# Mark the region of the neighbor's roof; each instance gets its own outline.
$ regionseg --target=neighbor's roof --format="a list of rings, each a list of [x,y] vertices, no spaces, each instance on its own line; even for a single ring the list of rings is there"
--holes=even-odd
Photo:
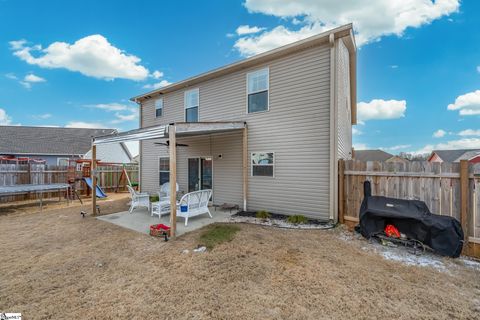
[[[382,150],[355,150],[354,154],[354,158],[355,160],[366,161],[385,161],[393,157],[393,155]]]
[[[429,158],[434,154],[436,154],[445,162],[454,162],[458,159],[458,161],[462,159],[459,159],[459,158],[463,156],[465,153],[473,151],[480,152],[480,149],[458,149],[456,150],[434,150],[433,149],[432,154]]]
[[[0,126],[0,154],[11,154],[56,155],[82,155],[91,149],[92,137],[109,134],[116,133],[116,129],[97,129],[75,128],[47,127],[19,126]]]
[[[158,95],[174,91],[197,84],[201,82],[253,66],[259,64],[267,62],[271,60],[291,53],[300,51],[329,41],[330,35],[334,35],[335,39],[346,37],[347,41],[346,44],[350,51],[356,52],[356,46],[354,40],[352,23],[338,27],[308,38],[280,47],[251,57],[198,75],[169,85],[131,98],[130,100],[137,102],[142,99],[148,99]],[[356,91],[352,96],[352,101],[356,101]],[[354,65],[357,61],[351,61]]]
[[[469,160],[475,157],[480,155],[480,149],[476,149],[478,150],[474,150],[468,151],[463,154],[455,160],[454,161],[454,162],[458,162],[462,160]]]

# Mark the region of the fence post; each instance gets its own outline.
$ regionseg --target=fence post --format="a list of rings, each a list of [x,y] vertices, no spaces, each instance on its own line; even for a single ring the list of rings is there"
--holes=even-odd
[[[345,161],[341,158],[338,163],[338,190],[338,218],[340,223],[343,224],[344,222],[345,209],[344,202],[345,191],[344,184],[345,174],[344,176],[345,168]]]
[[[469,239],[468,230],[468,213],[469,191],[469,164],[467,160],[460,160],[460,197],[461,205],[460,220],[464,234],[465,240],[464,244],[464,248],[466,248],[468,244],[468,237]]]
[[[28,162],[28,170],[27,168],[28,172],[28,184],[32,184],[32,175],[31,164],[32,163]]]

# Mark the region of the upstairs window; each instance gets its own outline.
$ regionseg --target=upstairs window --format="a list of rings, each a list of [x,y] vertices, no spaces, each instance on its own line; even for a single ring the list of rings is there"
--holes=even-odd
[[[259,176],[274,177],[274,152],[267,152],[265,153],[252,153],[251,156],[252,176]]]
[[[185,121],[188,122],[198,122],[199,116],[198,117],[199,109],[199,89],[191,89],[193,90],[186,91],[184,96],[185,102],[184,100],[185,108]]]
[[[155,117],[161,117],[163,113],[163,98],[160,98],[155,101]]]
[[[268,95],[269,87],[269,70],[270,69],[267,68],[256,71],[247,74],[247,83],[248,105],[248,113],[260,112],[264,111],[268,111],[269,107],[269,93]]]

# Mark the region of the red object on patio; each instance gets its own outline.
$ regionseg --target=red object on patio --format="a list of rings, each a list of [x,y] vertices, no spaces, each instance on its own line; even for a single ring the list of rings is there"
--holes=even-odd
[[[386,235],[389,237],[399,238],[401,237],[400,233],[397,228],[393,225],[392,224],[388,224],[385,228],[384,230]]]
[[[169,237],[170,237],[170,233],[171,227],[168,226],[163,224],[156,224],[150,226],[150,235],[153,236],[160,237],[165,235],[165,234]]]

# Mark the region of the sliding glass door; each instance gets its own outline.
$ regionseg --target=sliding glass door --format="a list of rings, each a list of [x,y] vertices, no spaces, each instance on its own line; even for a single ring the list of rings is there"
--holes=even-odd
[[[213,188],[212,160],[211,157],[202,157],[198,158],[188,158],[188,186],[189,192],[200,190],[211,189]]]

